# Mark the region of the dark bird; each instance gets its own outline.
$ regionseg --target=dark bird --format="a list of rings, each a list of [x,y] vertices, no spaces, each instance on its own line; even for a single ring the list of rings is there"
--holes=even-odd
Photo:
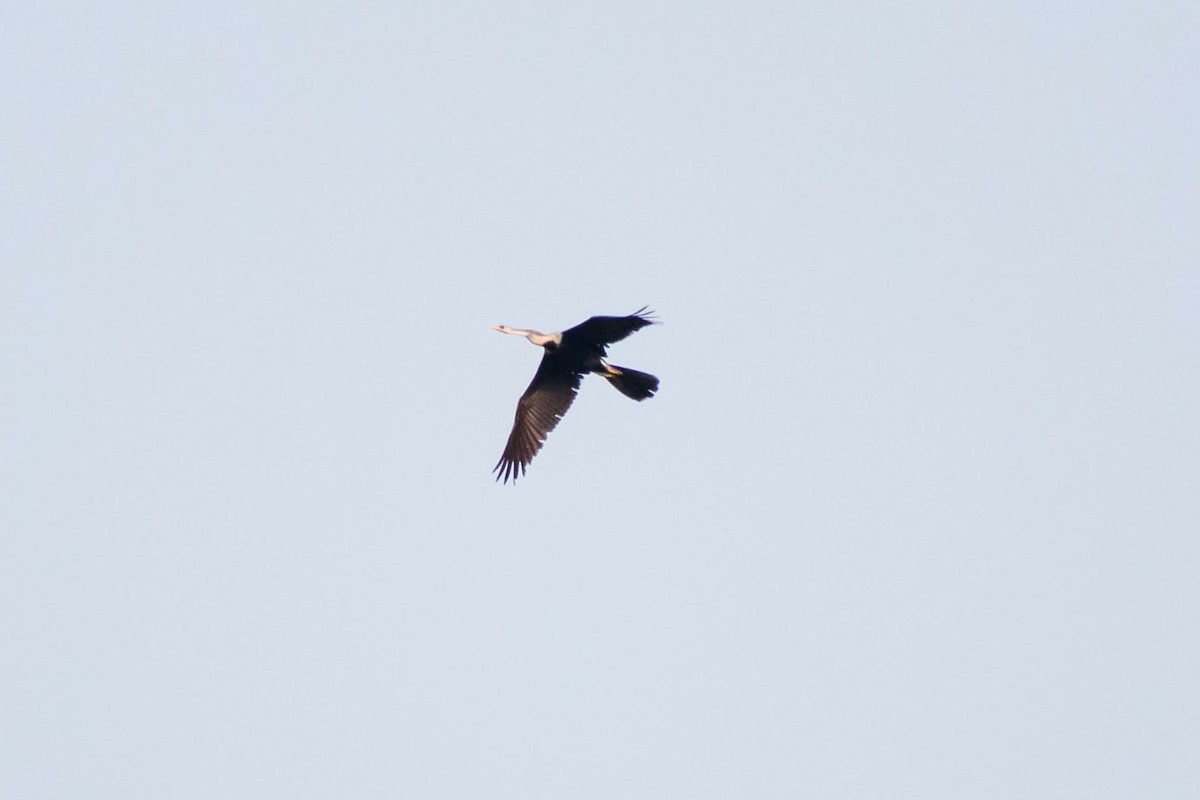
[[[538,370],[518,402],[514,424],[502,456],[493,471],[506,483],[511,478],[514,483],[541,448],[546,438],[573,403],[584,374],[598,373],[626,397],[639,401],[652,397],[658,389],[659,379],[653,375],[624,367],[610,365],[605,359],[608,346],[655,322],[645,307],[626,317],[594,316],[582,323],[562,332],[549,334],[499,325],[491,327],[498,332],[526,337],[532,344],[542,347],[544,351]]]

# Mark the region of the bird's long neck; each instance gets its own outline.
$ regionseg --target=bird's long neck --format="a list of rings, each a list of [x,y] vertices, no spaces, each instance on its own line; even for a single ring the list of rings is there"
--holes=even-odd
[[[525,336],[533,345],[544,346],[551,343],[556,345],[561,343],[562,337],[562,333],[545,334],[535,330],[529,329],[518,329],[503,325],[498,325],[493,328],[499,332],[514,335]]]

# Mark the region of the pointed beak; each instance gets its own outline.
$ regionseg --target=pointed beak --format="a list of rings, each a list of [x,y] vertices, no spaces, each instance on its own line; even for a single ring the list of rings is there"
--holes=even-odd
[[[499,325],[490,325],[489,329],[494,331],[504,333],[503,326]]]

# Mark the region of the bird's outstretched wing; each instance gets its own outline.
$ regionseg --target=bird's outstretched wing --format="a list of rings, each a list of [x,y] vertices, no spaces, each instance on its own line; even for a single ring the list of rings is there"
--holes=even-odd
[[[632,314],[620,317],[608,316],[595,316],[563,332],[564,339],[573,337],[582,343],[602,347],[621,340],[644,327],[655,323],[650,310],[644,307]]]
[[[574,400],[583,376],[580,372],[562,369],[554,355],[548,352],[543,358],[532,381],[518,402],[514,424],[502,456],[493,471],[497,473],[497,479],[507,483],[510,478],[515,482],[541,448],[547,436],[556,426]]]

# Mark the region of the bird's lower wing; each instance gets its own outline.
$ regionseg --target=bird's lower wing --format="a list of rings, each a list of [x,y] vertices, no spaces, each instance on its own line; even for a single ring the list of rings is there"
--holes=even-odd
[[[510,478],[515,482],[542,447],[546,438],[569,408],[575,397],[583,376],[576,372],[558,372],[548,366],[549,361],[544,359],[535,377],[518,402],[514,424],[502,456],[493,471],[497,473],[497,479],[507,483]]]

